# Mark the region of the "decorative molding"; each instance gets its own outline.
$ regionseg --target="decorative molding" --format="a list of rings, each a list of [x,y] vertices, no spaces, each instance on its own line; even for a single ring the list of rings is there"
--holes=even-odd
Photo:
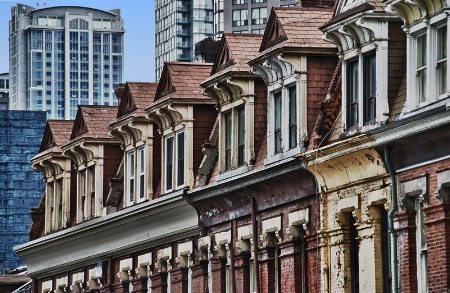
[[[56,286],[55,293],[63,293],[67,292],[68,282],[68,277],[67,275],[56,279],[55,282]]]
[[[435,196],[437,197],[440,202],[450,202],[450,170],[448,170],[441,172],[437,173],[437,191],[435,192]]]
[[[235,245],[239,252],[251,252],[252,250],[253,238],[252,227],[251,225],[248,225],[244,226],[238,227],[238,239]]]
[[[299,211],[290,212],[288,218],[289,220],[288,225],[290,225],[286,229],[286,235],[289,239],[301,237],[303,232],[307,235],[311,234],[310,233],[309,225],[309,208],[304,208],[306,209],[297,210]]]
[[[48,280],[44,282],[42,282],[42,293],[47,293],[52,291],[53,289],[53,284],[52,280]]]
[[[152,253],[151,252],[142,255],[138,255],[137,264],[137,266],[135,270],[136,274],[137,277],[141,279],[149,278],[152,274],[150,266],[151,266],[152,262]]]
[[[280,233],[282,225],[281,222],[281,216],[277,216],[279,217],[275,217],[268,219],[262,221],[262,234],[260,235],[260,239],[263,243],[264,246],[273,246],[277,243],[281,242],[282,240]]]
[[[193,252],[193,245],[192,241],[186,241],[188,242],[180,243],[178,245],[178,256],[176,260],[180,267],[191,267],[189,266],[193,263],[192,260],[191,255]]]
[[[230,264],[230,252],[231,236],[231,232],[229,229],[228,231],[216,233],[214,236],[216,245],[214,249],[219,256],[228,258],[227,259],[227,264]]]
[[[123,283],[127,283],[131,281],[132,279],[132,275],[131,277],[132,271],[132,265],[133,261],[132,258],[126,258],[128,259],[124,259],[120,260],[119,265],[119,271],[117,274],[118,277],[120,282]]]
[[[74,293],[80,293],[84,292],[83,285],[85,280],[84,279],[84,272],[78,272],[72,274],[72,284],[70,287],[70,291]]]
[[[209,260],[211,254],[210,250],[211,244],[211,236],[206,236],[198,239],[197,246],[200,253],[200,260]]]
[[[429,201],[428,195],[427,176],[424,176],[419,178],[405,182],[399,184],[399,205],[405,210],[415,211],[415,204],[414,202],[417,197],[426,207],[428,205]]]
[[[93,268],[88,270],[88,274],[89,278],[87,283],[89,290],[94,290],[99,289],[104,286],[103,285],[101,282],[102,274],[102,268],[101,264]]]
[[[164,272],[168,272],[171,268],[170,260],[172,259],[172,246],[171,248],[170,246],[163,249],[158,250],[157,253],[157,261],[155,264],[155,271],[158,271],[159,273]]]

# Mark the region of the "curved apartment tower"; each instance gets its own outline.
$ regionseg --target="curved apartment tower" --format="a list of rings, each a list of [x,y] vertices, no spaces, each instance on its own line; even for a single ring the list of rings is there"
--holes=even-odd
[[[73,6],[65,6],[36,8],[26,5],[18,4],[11,8],[11,16],[9,34],[10,58],[10,110],[40,110],[47,111],[49,119],[74,119],[79,104],[102,105],[117,105],[114,95],[114,89],[118,83],[122,83],[124,46],[123,37],[125,31],[119,9],[105,11],[92,8]]]

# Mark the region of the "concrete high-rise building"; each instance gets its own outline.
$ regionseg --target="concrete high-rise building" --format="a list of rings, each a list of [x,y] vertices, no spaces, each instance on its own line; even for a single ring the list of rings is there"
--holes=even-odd
[[[9,96],[9,74],[7,73],[0,73],[0,110],[8,110]]]
[[[234,0],[230,1],[224,0],[214,0],[214,39],[220,39],[224,32],[263,34],[265,29],[268,18],[272,7],[292,7],[299,3],[299,0]]]
[[[216,40],[219,40],[224,32],[231,32],[261,34],[263,33],[272,7],[276,6],[287,7],[295,6],[300,0],[233,0],[229,1],[223,0],[196,0],[192,1],[184,0],[173,1],[169,0],[155,0],[155,7],[156,31],[156,78],[159,79],[165,61],[195,61],[194,48],[196,43],[208,37],[212,37]]]
[[[179,0],[175,1],[169,0],[155,0],[155,19],[156,23],[155,30],[155,40],[156,46],[155,50],[156,66],[156,79],[160,78],[165,61],[194,61],[194,49],[196,43],[208,37],[213,37],[213,0]]]
[[[47,112],[50,119],[74,119],[79,104],[105,105],[112,105],[117,104],[114,94],[114,88],[122,81],[123,71],[124,26],[119,9],[105,11],[92,8],[73,6],[65,6],[36,8],[26,5],[18,4],[11,8],[11,16],[9,32],[10,60],[10,93],[9,108],[13,110],[42,110]]]

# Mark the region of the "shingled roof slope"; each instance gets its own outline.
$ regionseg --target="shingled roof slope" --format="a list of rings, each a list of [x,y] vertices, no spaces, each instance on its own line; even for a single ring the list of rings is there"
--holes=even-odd
[[[70,140],[71,132],[73,126],[74,120],[48,120],[44,133],[39,152],[38,156],[48,153],[53,152],[62,152],[60,147],[65,144]]]
[[[260,52],[254,59],[282,48],[334,48],[336,46],[322,39],[322,32],[318,29],[325,23],[330,20],[333,15],[333,10],[321,8],[273,7],[260,49]],[[273,42],[271,34],[275,32],[269,27],[277,25],[281,26],[280,32],[285,34],[277,39],[279,41]]]
[[[159,82],[154,101],[153,106],[169,99],[189,99],[204,100],[208,101],[213,99],[206,96],[202,95],[202,88],[200,87],[200,83],[210,76],[211,71],[213,64],[211,63],[172,62],[166,62]]]
[[[136,116],[146,116],[144,109],[153,103],[158,85],[158,82],[126,82],[123,92],[122,98],[120,99],[119,108],[117,114],[117,118],[120,118],[124,116],[128,116],[127,114],[133,113],[135,117]]]
[[[202,84],[215,79],[220,76],[230,72],[237,72],[248,73],[251,67],[246,63],[258,54],[263,36],[262,34],[250,34],[224,33],[223,35],[218,54],[211,73],[212,75],[205,80]]]
[[[82,137],[99,138],[112,138],[109,134],[108,126],[111,121],[115,120],[117,114],[118,106],[103,106],[79,105],[78,110],[71,136],[71,140],[77,139]]]

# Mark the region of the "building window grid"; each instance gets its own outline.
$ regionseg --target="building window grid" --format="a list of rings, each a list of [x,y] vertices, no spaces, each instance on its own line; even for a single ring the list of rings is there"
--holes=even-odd
[[[252,11],[252,23],[253,25],[262,24],[266,24],[267,22],[267,8],[265,7],[262,7],[258,8],[253,8]]]
[[[243,26],[248,25],[248,9],[239,9],[237,10],[233,10],[232,21],[233,26]]]

